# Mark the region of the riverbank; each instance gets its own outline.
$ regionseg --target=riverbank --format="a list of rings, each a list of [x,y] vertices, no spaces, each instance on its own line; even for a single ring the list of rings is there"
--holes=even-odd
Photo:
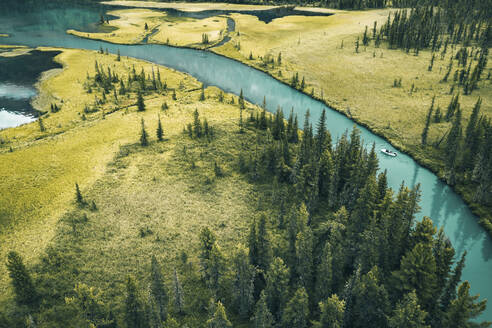
[[[41,95],[36,102],[39,110],[49,111],[50,105],[55,103],[61,108],[59,112],[43,115],[42,120],[45,131],[41,131],[38,122],[0,131],[0,137],[3,141],[0,146],[0,190],[1,228],[0,239],[3,245],[0,254],[3,259],[9,250],[18,250],[29,262],[38,259],[55,235],[58,228],[57,222],[74,204],[74,183],[78,182],[85,194],[106,172],[107,164],[113,160],[122,145],[138,143],[141,117],[145,120],[150,139],[154,144],[157,115],[161,115],[166,141],[162,146],[167,155],[159,160],[164,161],[166,157],[182,150],[173,142],[183,142],[182,132],[185,125],[192,121],[192,112],[197,108],[218,131],[222,135],[222,130],[235,131],[239,113],[238,107],[217,101],[219,90],[215,88],[206,89],[207,100],[199,103],[200,83],[188,75],[159,66],[160,73],[168,88],[167,93],[147,95],[145,102],[147,110],[143,112],[136,112],[136,95],[121,97],[116,105],[111,100],[96,111],[83,111],[86,106],[92,107],[96,94],[87,92],[85,84],[87,74],[94,75],[94,64],[96,60],[103,67],[110,67],[114,73],[124,77],[134,64],[139,73],[142,68],[149,74],[153,68],[157,71],[157,66],[147,62],[123,57],[120,62],[116,61],[117,56],[100,54],[90,51],[64,49],[62,53],[55,60],[63,65],[63,71],[45,75],[39,86]],[[249,190],[234,177],[225,181],[221,188],[228,188],[228,194],[242,198]],[[162,194],[169,195],[176,191],[177,185],[169,181],[180,176],[174,171],[162,172],[152,171],[169,190]],[[197,153],[196,163],[201,180],[214,169],[209,163],[199,158]],[[5,266],[1,266],[0,294],[6,295],[8,283]],[[238,217],[230,211],[238,210],[233,205],[224,203],[232,200],[225,196],[222,204],[227,217]],[[112,200],[104,197],[109,191],[98,190],[94,195],[102,208],[104,201],[109,205]],[[203,206],[202,199],[187,204],[193,206]],[[137,179],[130,170],[129,186]],[[189,185],[184,182],[181,194],[186,194]],[[164,102],[170,107],[165,112],[161,108]],[[227,142],[221,139],[221,146],[228,148]],[[230,151],[234,152],[241,148],[231,147]],[[200,207],[199,212],[208,211]],[[242,225],[236,222],[238,230]],[[191,218],[188,224],[194,224]],[[231,238],[238,236],[231,233]],[[174,91],[177,99],[173,99]]]
[[[155,10],[141,9],[125,9],[107,12],[110,15],[119,17],[103,24],[102,27],[111,28],[111,32],[101,32],[87,33],[82,31],[68,30],[67,33],[80,37],[122,44],[154,43],[193,48],[200,49],[204,49],[220,42],[226,36],[227,30],[227,18],[222,16],[218,16],[202,19],[197,19],[189,17],[179,17],[171,16],[164,12]],[[204,43],[204,35],[206,35],[207,41]]]

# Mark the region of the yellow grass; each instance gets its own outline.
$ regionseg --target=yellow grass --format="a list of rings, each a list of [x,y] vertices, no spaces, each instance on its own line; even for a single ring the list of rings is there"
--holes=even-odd
[[[0,45],[0,56],[3,57],[13,57],[23,55],[29,53],[32,49],[29,48],[24,46],[8,45]]]
[[[182,17],[170,17],[164,12],[156,11],[145,9],[128,9],[126,10],[118,10],[109,12],[109,14],[120,17],[118,19],[109,21],[109,24],[104,24],[104,27],[112,27],[116,29],[108,33],[89,33],[72,30],[68,30],[67,32],[74,35],[87,38],[109,41],[115,43],[134,44],[142,42],[146,36],[149,36],[148,42],[160,43],[164,43],[176,46],[183,46],[203,48],[207,46],[202,43],[202,34],[206,33],[209,38],[209,44],[215,43],[221,40],[227,28],[227,18],[218,16],[200,20],[198,19]],[[148,26],[148,30],[144,30],[146,22]]]
[[[260,10],[266,10],[278,7],[278,6],[250,5],[239,4],[223,3],[209,3],[205,2],[199,3],[170,2],[137,1],[104,1],[101,3],[108,5],[126,6],[130,7],[153,8],[165,9],[167,8],[172,9],[176,9],[181,11],[196,12],[207,10],[232,10],[237,11]]]
[[[217,89],[207,89],[207,96],[213,97],[197,104],[200,83],[187,75],[160,67],[161,73],[169,88],[176,90],[177,101],[171,100],[171,93],[148,96],[146,100],[147,111],[139,113],[134,105],[104,116],[102,111],[87,115],[87,120],[81,120],[81,113],[86,104],[93,104],[95,94],[86,94],[83,85],[88,71],[93,77],[95,60],[105,67],[110,66],[114,72],[125,78],[134,63],[139,73],[141,67],[150,72],[152,64],[123,57],[121,62],[117,62],[114,55],[102,55],[95,52],[76,50],[65,50],[55,59],[64,65],[64,70],[55,74],[48,74],[39,86],[43,95],[37,103],[41,110],[48,110],[51,102],[56,101],[62,107],[62,111],[42,117],[47,132],[40,132],[38,122],[0,131],[0,138],[6,142],[0,146],[0,244],[0,258],[4,258],[7,251],[15,249],[31,261],[37,258],[54,235],[56,223],[62,214],[73,206],[74,192],[74,183],[78,182],[84,192],[98,179],[103,176],[106,165],[112,158],[121,145],[138,142],[140,127],[140,118],[145,118],[153,140],[157,115],[161,112],[166,138],[180,137],[183,126],[191,120],[193,110],[197,107],[213,126],[237,121],[238,111],[236,107],[216,102]],[[4,294],[7,286],[5,266],[0,266],[0,294]],[[119,107],[126,107],[136,102],[134,93],[130,98],[119,99]],[[104,112],[112,111],[116,107],[110,93],[108,105],[104,105]],[[165,114],[159,109],[165,100],[170,108]],[[13,147],[13,152],[8,151],[9,147]],[[103,198],[105,193],[96,195]]]

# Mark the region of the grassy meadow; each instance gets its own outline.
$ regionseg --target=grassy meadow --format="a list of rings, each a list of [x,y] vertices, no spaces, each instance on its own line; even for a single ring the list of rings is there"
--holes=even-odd
[[[142,42],[146,37],[148,42],[153,43],[157,43],[198,48],[204,48],[221,41],[225,35],[227,30],[227,17],[218,16],[202,19],[169,16],[165,12],[146,9],[125,9],[108,12],[108,14],[120,17],[118,19],[112,20],[101,26],[104,29],[112,29],[108,32],[86,33],[81,31],[69,30],[67,32],[76,36],[107,41],[115,43],[132,44],[136,44]],[[208,34],[208,43],[203,45],[202,40],[202,34]],[[147,23],[147,29],[144,28]]]
[[[62,109],[58,112],[45,115],[41,118],[46,131],[41,132],[38,122],[0,131],[2,142],[0,149],[0,190],[1,244],[0,255],[3,259],[9,250],[15,250],[22,254],[28,262],[35,262],[61,230],[59,219],[74,208],[74,183],[78,183],[87,197],[96,201],[99,212],[90,215],[92,224],[115,224],[132,236],[144,222],[155,232],[152,241],[158,235],[164,240],[173,240],[173,245],[188,245],[193,232],[205,224],[221,225],[226,240],[236,239],[242,228],[242,216],[250,212],[246,205],[251,189],[237,176],[229,176],[218,182],[214,182],[212,156],[218,156],[226,171],[233,157],[229,152],[239,151],[240,146],[229,146],[230,138],[234,139],[234,133],[225,133],[236,130],[239,111],[236,106],[218,102],[219,89],[206,89],[207,100],[198,103],[201,84],[189,76],[163,67],[159,68],[162,78],[167,83],[167,90],[161,94],[153,93],[145,97],[146,112],[137,112],[136,94],[120,96],[117,101],[109,94],[109,101],[95,111],[83,112],[86,106],[91,107],[97,97],[101,97],[97,90],[88,93],[85,84],[87,74],[94,76],[96,59],[102,67],[111,67],[113,72],[124,78],[134,65],[139,73],[142,67],[149,74],[153,65],[146,62],[123,58],[118,62],[116,56],[78,50],[65,50],[55,58],[65,69],[48,72],[39,84],[40,95],[36,102],[39,109],[49,111],[50,104],[55,103]],[[183,127],[192,120],[192,113],[196,108],[217,130],[218,138],[214,143],[214,152],[206,153],[182,135]],[[120,170],[107,166],[124,147],[138,142],[141,118],[145,120],[151,143],[148,151],[139,151],[116,162],[127,163]],[[136,233],[132,242],[122,235],[108,245],[116,250],[131,249],[130,245],[140,239]],[[161,116],[166,141],[157,144],[154,140],[158,114]],[[1,295],[10,295],[5,266],[0,266],[1,274],[0,287]],[[182,163],[183,151],[194,158],[196,170],[189,169],[190,164]],[[165,101],[169,108],[164,111],[160,108]],[[157,222],[165,222],[162,228]],[[96,232],[102,226],[94,226]]]

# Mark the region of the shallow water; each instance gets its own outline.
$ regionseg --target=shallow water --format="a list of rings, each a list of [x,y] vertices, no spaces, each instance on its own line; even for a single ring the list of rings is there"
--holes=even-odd
[[[53,57],[60,53],[55,51],[47,52],[33,51],[25,55],[13,57],[0,57],[0,129],[16,126],[33,121],[40,114],[31,106],[31,100],[36,96],[37,92],[34,86],[42,72],[54,68],[61,68],[61,65],[53,62]]]
[[[119,45],[77,38],[64,33],[65,29],[71,27],[72,22],[68,21],[74,15],[68,15],[67,21],[63,22],[63,17],[58,17],[58,26],[65,27],[61,30],[42,28],[38,30],[36,24],[12,27],[6,30],[6,25],[2,25],[0,16],[0,32],[13,34],[7,40],[11,43],[33,46],[40,45],[98,50],[101,46],[113,53],[120,51],[122,55],[143,59],[188,73],[207,85],[214,85],[226,91],[238,94],[242,88],[246,99],[254,103],[260,104],[266,95],[267,108],[273,112],[279,106],[287,113],[292,106],[299,116],[301,124],[306,110],[310,109],[312,123],[317,121],[323,108],[327,106],[281,83],[264,73],[232,60],[208,52],[179,48],[174,48],[161,45]],[[471,282],[472,292],[481,294],[482,298],[492,298],[492,286],[489,279],[492,269],[492,240],[478,224],[477,220],[459,196],[437,178],[433,173],[419,165],[408,156],[401,153],[395,158],[378,153],[380,161],[380,168],[388,170],[389,185],[397,191],[402,181],[411,186],[420,183],[422,192],[421,211],[418,217],[429,216],[437,226],[443,227],[457,251],[458,256],[466,250],[468,255],[462,278]],[[356,124],[345,116],[333,110],[327,110],[327,125],[334,139]],[[377,149],[384,148],[396,151],[389,143],[360,126],[361,135],[368,147],[374,142]],[[492,303],[480,319],[492,320]],[[92,12],[94,22],[99,16],[97,10],[86,9]]]

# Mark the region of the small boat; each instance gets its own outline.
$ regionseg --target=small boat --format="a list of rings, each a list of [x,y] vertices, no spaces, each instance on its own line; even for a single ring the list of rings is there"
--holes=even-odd
[[[381,152],[385,154],[386,155],[394,157],[398,156],[397,155],[396,153],[387,149],[383,149],[385,148],[381,149]]]

